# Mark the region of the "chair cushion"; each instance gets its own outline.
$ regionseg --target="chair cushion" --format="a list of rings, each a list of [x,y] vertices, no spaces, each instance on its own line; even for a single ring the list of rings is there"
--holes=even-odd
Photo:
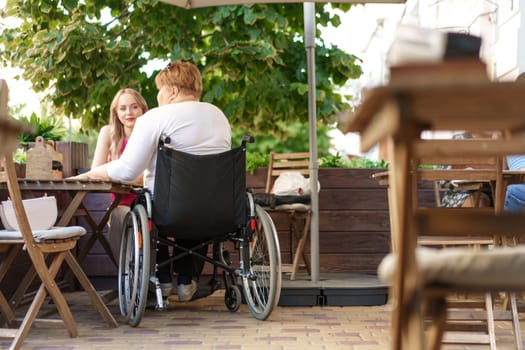
[[[310,204],[311,200],[311,195],[276,195],[272,193],[255,193],[254,196],[254,202],[264,207],[268,207],[272,209],[283,210],[309,211],[311,208]]]
[[[48,240],[57,240],[78,237],[80,237],[87,233],[86,232],[85,228],[80,226],[69,226],[65,227],[53,227],[48,230],[37,230],[32,232],[36,242],[42,242]],[[20,231],[0,230],[0,239],[8,240],[11,239],[22,239],[22,235]]]
[[[298,211],[303,212],[309,211],[311,208],[311,206],[306,204],[300,203],[294,203],[290,204],[284,204],[275,206],[274,210],[294,210]]]
[[[416,261],[424,284],[441,284],[449,286],[469,288],[478,288],[490,290],[499,289],[520,289],[525,288],[525,275],[524,271],[525,261],[525,246],[520,245],[515,247],[495,247],[489,250],[476,251],[470,248],[460,247],[437,249],[418,247],[416,251]],[[390,254],[383,259],[378,268],[378,275],[384,282],[392,282],[397,256]]]

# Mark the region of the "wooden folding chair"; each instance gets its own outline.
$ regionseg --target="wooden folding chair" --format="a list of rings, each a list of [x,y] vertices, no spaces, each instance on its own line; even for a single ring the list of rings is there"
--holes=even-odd
[[[0,159],[4,159],[7,178],[9,195],[13,205],[20,231],[0,230],[0,253],[4,253],[5,257],[0,265],[0,282],[5,275],[16,255],[20,250],[22,246],[26,249],[32,265],[28,274],[28,278],[23,279],[24,287],[18,292],[25,293],[35,274],[39,277],[41,283],[29,307],[20,323],[15,317],[17,310],[13,310],[4,295],[0,293],[0,309],[5,317],[8,328],[0,328],[0,338],[13,339],[10,345],[10,349],[16,349],[20,348],[32,325],[36,321],[53,324],[60,324],[65,327],[71,337],[78,336],[76,324],[64,296],[58,286],[56,277],[61,267],[65,261],[83,288],[88,294],[94,306],[111,327],[117,327],[117,323],[76,260],[72,253],[79,238],[86,232],[84,228],[79,226],[57,227],[41,231],[32,231],[23,204],[12,156],[13,151],[16,147],[18,131],[23,130],[19,124],[0,117],[0,130],[2,134],[0,138]],[[36,319],[47,296],[50,296],[62,320],[52,319]],[[47,257],[52,257],[50,264],[46,262]]]
[[[265,208],[270,211],[277,211],[286,212],[290,221],[290,250],[293,255],[293,262],[291,265],[287,264],[283,264],[283,272],[291,272],[290,279],[295,280],[301,257],[308,274],[310,274],[310,267],[309,260],[304,249],[309,237],[311,216],[311,209],[310,205],[299,203],[289,204],[279,205],[272,209]],[[276,178],[283,173],[288,172],[298,172],[307,177],[310,175],[309,164],[310,157],[308,152],[294,153],[276,153],[272,152],[270,154],[265,193],[271,193]]]
[[[495,310],[492,292],[485,292],[482,298],[475,297],[477,293],[458,296],[447,295],[447,316],[442,322],[440,329],[443,344],[487,344],[492,350],[496,349],[495,321],[512,321],[516,340],[517,348],[520,349],[521,333],[516,305],[516,297],[514,293],[507,293],[510,304],[509,310]],[[432,165],[448,165],[452,167],[419,168],[417,179],[425,181],[432,181],[436,184],[442,180],[464,180],[458,182],[459,189],[471,190],[470,198],[473,207],[479,207],[481,185],[489,183],[494,201],[494,208],[490,209],[501,214],[502,208],[502,192],[506,184],[502,172],[503,163],[501,157],[423,157],[419,159],[421,164]],[[461,246],[479,250],[492,245],[499,245],[502,240],[499,236],[445,236],[441,234],[433,234],[418,236],[418,246],[438,248],[456,247]],[[388,185],[388,172],[374,174],[381,184]],[[441,202],[441,191],[435,190],[435,203],[438,208]],[[430,330],[437,325],[429,325]],[[442,337],[446,331],[448,336]]]

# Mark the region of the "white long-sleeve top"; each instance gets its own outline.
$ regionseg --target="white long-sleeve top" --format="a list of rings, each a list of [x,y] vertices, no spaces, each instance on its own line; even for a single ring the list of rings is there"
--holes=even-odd
[[[172,142],[167,146],[180,151],[193,154],[210,154],[223,152],[231,149],[231,128],[225,114],[217,107],[207,102],[187,101],[162,106],[150,110],[137,120],[124,152],[118,160],[111,161],[108,165],[108,175],[114,180],[124,182],[131,182],[135,179],[144,171],[144,184],[153,194],[158,141],[161,136],[169,136]]]

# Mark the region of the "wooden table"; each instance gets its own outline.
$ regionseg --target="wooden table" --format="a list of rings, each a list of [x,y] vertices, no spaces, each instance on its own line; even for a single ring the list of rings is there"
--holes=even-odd
[[[366,151],[380,142],[386,142],[390,165],[389,180],[391,198],[389,202],[391,215],[393,219],[391,231],[395,251],[399,252],[393,286],[392,349],[423,349],[423,322],[420,307],[422,299],[421,281],[418,275],[414,251],[420,231],[424,229],[448,235],[461,231],[515,233],[518,228],[525,228],[525,215],[505,215],[500,212],[477,209],[465,210],[438,208],[418,208],[417,197],[417,167],[422,159],[433,156],[446,157],[488,157],[522,153],[525,148],[525,138],[511,138],[488,140],[426,140],[421,137],[422,130],[451,131],[466,130],[474,132],[489,132],[499,130],[523,130],[525,126],[525,83],[493,83],[485,79],[461,79],[461,72],[455,71],[448,74],[430,74],[433,79],[401,79],[391,84],[370,90],[348,126],[347,131],[360,132],[362,151]],[[448,216],[449,210],[453,210],[457,215]],[[425,70],[420,70],[419,74],[425,74]]]
[[[112,210],[117,207],[123,196],[134,191],[134,186],[117,182],[113,182],[94,180],[79,180],[63,179],[41,180],[19,179],[20,190],[26,198],[37,197],[43,193],[60,195],[61,194],[67,194],[71,197],[65,209],[60,211],[57,226],[67,226],[75,216],[81,216],[85,218],[93,233],[86,244],[82,248],[77,257],[78,262],[81,263],[87,255],[97,240],[99,240],[105,251],[117,267],[118,265],[107,240],[103,235],[103,231],[110,217]],[[84,206],[83,201],[89,193],[115,193],[115,198],[107,209],[103,217],[97,223]],[[0,189],[7,189],[7,183],[0,181]]]

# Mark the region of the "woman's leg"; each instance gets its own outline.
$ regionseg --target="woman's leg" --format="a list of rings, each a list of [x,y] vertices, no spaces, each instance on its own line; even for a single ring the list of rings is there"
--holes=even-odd
[[[525,185],[521,184],[515,184],[507,186],[506,195],[504,205],[504,210],[510,212],[523,212],[525,205]]]
[[[179,301],[191,301],[198,288],[198,281],[201,275],[204,265],[204,260],[193,255],[187,255],[174,261],[174,270],[177,274],[177,292]],[[200,243],[199,241],[195,241],[177,240],[177,244],[188,249],[194,247]],[[198,249],[194,249],[195,252],[203,255],[207,255],[208,245],[207,245]],[[180,251],[175,250],[173,255],[175,255]]]
[[[198,280],[202,272],[204,265],[204,261],[201,259],[193,255],[187,255],[173,262],[174,270],[178,275],[178,284],[187,284],[191,283],[191,280]],[[201,241],[180,240],[176,240],[176,243],[181,246],[189,249],[199,244]],[[199,249],[193,250],[202,255],[206,255],[208,250],[208,246],[207,245]],[[182,251],[175,250],[173,255],[177,254]]]
[[[127,213],[130,211],[130,207],[128,206],[119,205],[112,211],[108,225],[109,226],[108,235],[108,239],[114,258],[118,261],[120,253],[120,247],[122,234],[123,224],[124,219]]]

